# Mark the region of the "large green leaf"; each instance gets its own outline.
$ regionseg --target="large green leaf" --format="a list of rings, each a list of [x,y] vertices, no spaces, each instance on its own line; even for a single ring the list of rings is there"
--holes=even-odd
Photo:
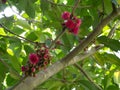
[[[103,63],[109,62],[107,63],[115,64],[119,66],[120,66],[120,60],[116,55],[112,54],[105,53],[101,54],[97,53],[94,55],[99,64],[103,66],[105,64]]]
[[[102,36],[100,37],[96,40],[99,40],[97,41],[103,44],[107,47],[108,47],[112,50],[116,51],[120,50],[120,42],[118,40],[112,39],[109,38],[105,36]]]

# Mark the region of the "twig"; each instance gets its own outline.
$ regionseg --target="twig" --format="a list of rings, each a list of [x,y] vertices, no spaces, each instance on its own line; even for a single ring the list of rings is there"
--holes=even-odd
[[[108,35],[108,38],[112,38],[113,35],[117,27],[120,23],[120,21],[117,21],[113,28],[111,30]]]
[[[62,31],[55,39],[51,44],[49,48],[49,50],[51,50],[53,46],[60,37],[64,34],[66,30],[65,31],[66,27],[65,28],[64,26]]]
[[[30,40],[19,35],[13,32],[7,28],[7,27],[0,23],[0,27],[5,28],[3,29],[10,33],[14,35],[27,41],[31,43],[35,44],[37,43]]]
[[[72,10],[71,14],[73,15],[80,1],[81,0],[77,0]]]
[[[90,76],[83,70],[81,66],[76,63],[77,64],[74,64],[75,67],[80,70],[83,74],[89,81],[95,85],[95,87],[99,89],[100,90],[102,90],[101,87],[96,84],[91,78],[92,77],[88,77]]]

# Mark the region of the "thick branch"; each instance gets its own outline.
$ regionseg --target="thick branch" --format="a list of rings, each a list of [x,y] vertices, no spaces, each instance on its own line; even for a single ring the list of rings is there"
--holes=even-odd
[[[10,90],[32,90],[40,84],[41,84],[45,81],[50,77],[55,74],[61,70],[65,67],[63,63],[60,62],[62,61],[59,61],[50,66],[45,70],[40,71],[37,75],[37,77],[28,77],[18,85],[15,87],[11,89],[7,89]],[[89,51],[82,54],[80,54],[76,56],[72,59],[70,61],[67,65],[71,65],[82,60],[83,60],[91,55],[92,55],[102,47],[104,46],[102,45],[98,46],[93,48]]]
[[[97,34],[98,36],[102,30],[103,27],[107,24],[113,19],[119,15],[120,13],[120,8],[118,8],[114,13],[114,11],[107,17],[101,21],[102,22],[98,24],[98,25],[89,36],[85,39],[72,51],[65,57],[62,60],[58,61],[49,67],[44,71],[40,71],[37,76],[36,78],[32,77],[27,77],[24,81],[24,83],[22,82],[16,87],[13,89],[11,90],[31,90],[36,87],[40,84],[47,80],[47,79],[61,70],[65,67],[71,64],[73,64],[80,60],[82,60],[87,57],[93,54],[93,52],[91,53],[81,55],[80,53],[80,56],[76,56],[78,53],[82,51],[82,49],[86,47],[96,36],[97,38]],[[75,56],[77,57],[73,58]]]

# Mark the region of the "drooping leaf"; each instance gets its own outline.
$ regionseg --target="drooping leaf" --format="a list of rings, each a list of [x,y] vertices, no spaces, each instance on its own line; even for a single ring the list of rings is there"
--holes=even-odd
[[[119,66],[120,64],[120,59],[115,55],[106,53],[100,54],[98,53],[94,55],[96,59],[100,65],[103,65],[107,62],[113,64],[115,64]]]
[[[100,37],[96,40],[99,40],[97,41],[103,44],[107,47],[108,47],[112,50],[116,51],[120,50],[120,42],[118,40],[112,39],[109,38],[105,36],[102,36]]]

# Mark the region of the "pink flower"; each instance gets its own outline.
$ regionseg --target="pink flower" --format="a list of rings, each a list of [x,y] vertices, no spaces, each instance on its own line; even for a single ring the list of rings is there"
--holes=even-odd
[[[36,55],[38,54],[32,53],[29,55],[29,60],[31,64],[37,64],[39,60],[38,56]]]
[[[45,60],[49,58],[48,54],[45,54],[44,57]]]
[[[77,27],[73,28],[70,32],[71,32],[75,35],[79,34],[78,33],[79,28]]]
[[[67,28],[72,29],[73,29],[75,25],[73,21],[71,20],[67,20],[67,22],[65,24]]]
[[[36,70],[33,66],[31,69],[32,72],[35,72]]]
[[[27,69],[25,66],[22,66],[21,69],[24,73]]]
[[[70,13],[66,11],[62,13],[62,19],[66,20],[70,18]]]
[[[76,19],[76,27],[80,27],[81,23],[82,23],[81,19]]]

